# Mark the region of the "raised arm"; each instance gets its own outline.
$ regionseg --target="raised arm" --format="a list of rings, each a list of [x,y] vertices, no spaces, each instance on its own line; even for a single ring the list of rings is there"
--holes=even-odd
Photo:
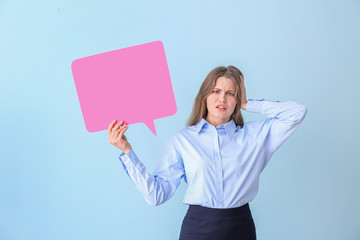
[[[149,204],[155,206],[159,205],[170,199],[172,197],[180,183],[181,179],[185,174],[183,162],[181,156],[177,150],[176,146],[176,142],[174,138],[171,138],[166,144],[161,154],[153,175],[149,173],[144,165],[139,159],[131,147],[129,151],[125,152],[128,148],[121,148],[117,146],[125,146],[127,145],[118,143],[124,140],[125,135],[120,136],[121,132],[115,140],[116,143],[111,143],[123,151],[119,158],[126,172],[137,188],[143,195]],[[125,128],[122,133],[126,132]]]
[[[291,101],[282,102],[278,101],[273,101],[265,99],[247,99],[246,94],[246,90],[243,77],[241,79],[240,89],[241,93],[241,109],[251,112],[261,113],[269,117],[266,120],[257,122],[258,124],[257,131],[257,137],[264,139],[265,148],[267,149],[268,157],[268,161],[271,156],[281,145],[297,128],[306,116],[307,110],[305,106]]]
[[[268,118],[262,121],[259,121],[257,126],[258,132],[258,137],[264,139],[264,147],[266,148],[269,158],[281,145],[296,129],[300,124],[306,116],[307,110],[305,106],[291,101],[287,101],[283,102],[264,99],[254,100],[256,99],[249,99],[246,106],[247,111],[252,112],[256,112],[261,113],[267,116]]]

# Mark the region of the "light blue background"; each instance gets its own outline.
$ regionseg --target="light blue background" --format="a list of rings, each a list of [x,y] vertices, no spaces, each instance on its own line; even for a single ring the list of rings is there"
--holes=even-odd
[[[155,120],[158,135],[154,136],[142,123],[129,126],[127,136],[135,151],[151,173],[165,141],[176,131],[184,127],[200,84],[211,69],[219,65],[235,65],[244,72],[248,98],[264,98],[283,101],[290,100],[303,104],[308,108],[307,117],[297,130],[274,155],[261,177],[259,194],[251,204],[259,240],[302,239],[352,240],[360,239],[359,139],[360,37],[360,0],[332,1],[264,1],[43,1],[13,1],[1,0],[0,6],[0,240],[37,239],[151,239],[162,240],[177,239],[183,217],[188,208],[181,202],[187,186],[183,182],[171,200],[158,207],[149,206],[124,172],[118,158],[120,151],[108,143],[107,132],[89,133],[85,128],[70,67],[74,59],[157,40],[164,43],[178,109],[174,116]],[[246,121],[262,119],[263,115],[243,112]]]

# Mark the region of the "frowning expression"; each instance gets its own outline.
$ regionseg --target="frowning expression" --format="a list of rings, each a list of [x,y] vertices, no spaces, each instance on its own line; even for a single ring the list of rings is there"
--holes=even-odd
[[[217,126],[225,123],[229,121],[231,116],[233,113],[237,103],[236,98],[236,88],[234,83],[232,79],[227,78],[222,76],[217,79],[213,90],[206,100],[208,113],[206,119],[211,125]]]

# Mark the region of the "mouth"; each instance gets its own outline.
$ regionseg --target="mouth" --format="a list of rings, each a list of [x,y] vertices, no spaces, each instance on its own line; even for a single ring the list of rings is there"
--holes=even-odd
[[[226,110],[226,107],[222,105],[218,105],[217,107],[216,105],[216,108],[222,111]]]

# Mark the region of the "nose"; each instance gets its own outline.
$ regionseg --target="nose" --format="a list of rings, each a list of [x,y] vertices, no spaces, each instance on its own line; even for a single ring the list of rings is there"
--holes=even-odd
[[[219,97],[219,101],[223,103],[227,102],[226,101],[225,96],[225,94],[220,94]]]

